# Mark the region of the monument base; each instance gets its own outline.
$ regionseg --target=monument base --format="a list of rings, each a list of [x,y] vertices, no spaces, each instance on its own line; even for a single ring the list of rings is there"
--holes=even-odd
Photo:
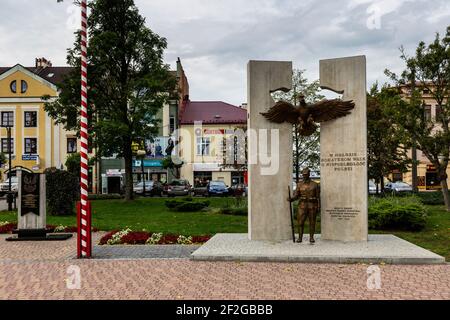
[[[13,233],[17,234],[17,237],[11,237],[4,239],[7,241],[59,241],[66,240],[72,237],[72,234],[61,233],[53,234],[47,234],[47,229],[21,229],[17,230],[13,230]]]
[[[259,262],[292,262],[315,263],[366,263],[407,264],[438,264],[445,263],[445,259],[438,255],[404,240],[392,235],[369,235],[369,242],[345,242],[322,240],[319,234],[315,236],[316,244],[309,244],[309,235],[304,235],[303,243],[293,243],[292,240],[280,242],[260,241],[250,241],[247,234],[217,234],[191,255],[191,260],[206,261],[236,261]]]

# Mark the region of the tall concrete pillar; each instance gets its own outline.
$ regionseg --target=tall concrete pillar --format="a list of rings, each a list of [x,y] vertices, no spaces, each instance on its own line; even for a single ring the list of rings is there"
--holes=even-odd
[[[322,239],[328,240],[351,241],[368,241],[368,187],[367,164],[367,138],[366,61],[365,56],[352,57],[324,60],[320,61],[320,87],[343,94],[343,100],[354,100],[355,108],[349,116],[321,124],[321,225]]]
[[[267,121],[260,113],[265,112],[276,103],[271,96],[271,92],[281,89],[290,90],[292,85],[292,62],[256,61],[249,61],[247,70],[248,82],[248,142],[249,166],[248,185],[249,189],[248,204],[249,211],[248,232],[250,240],[263,240],[278,241],[291,239],[291,233],[288,198],[288,188],[292,180],[292,125],[287,123],[277,124]]]

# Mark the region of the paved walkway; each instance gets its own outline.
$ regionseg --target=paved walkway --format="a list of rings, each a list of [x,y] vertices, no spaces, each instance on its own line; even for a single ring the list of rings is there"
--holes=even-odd
[[[0,238],[0,299],[216,299],[220,300],[235,299],[450,299],[450,265],[412,266],[405,265],[399,266],[387,265],[373,266],[379,268],[380,273],[371,284],[379,285],[380,289],[368,289],[368,265],[308,264],[212,262],[197,262],[185,259],[162,259],[157,256],[153,259],[139,259],[117,260],[105,259],[79,260],[73,259],[76,246],[76,238],[61,242],[5,242],[3,234]],[[142,253],[144,249],[130,246],[115,249],[121,251],[126,249]],[[185,255],[186,251],[171,248],[173,252]],[[184,247],[188,251],[195,248]],[[100,235],[96,234],[94,239],[98,239]]]

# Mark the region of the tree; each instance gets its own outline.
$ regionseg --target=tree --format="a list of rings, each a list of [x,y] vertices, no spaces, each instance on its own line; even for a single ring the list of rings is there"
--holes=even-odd
[[[79,197],[79,177],[72,174],[72,173],[54,168],[47,168],[44,172],[46,176],[46,194],[48,211],[50,215],[71,215],[75,213],[75,202]]]
[[[297,125],[294,125],[293,130],[293,135],[294,145],[293,149],[294,169],[296,177],[296,181],[299,182],[301,167],[308,167],[315,171],[320,168],[320,135],[319,131],[310,136],[304,136],[300,135],[297,129]],[[274,98],[276,101],[283,100],[287,101],[297,106],[299,102],[299,96],[303,95],[307,103],[314,103],[324,98],[324,95],[319,94],[320,88],[319,81],[317,80],[311,83],[304,77],[305,70],[296,69],[293,73],[292,84],[292,90],[286,93],[275,93]]]
[[[133,0],[94,0],[90,4],[91,13],[88,18],[90,40],[88,50],[88,74],[89,120],[90,144],[96,147],[96,159],[117,154],[125,159],[125,198],[130,201],[133,197],[132,162],[133,158],[132,147],[133,142],[157,135],[159,121],[155,116],[158,111],[169,99],[174,92],[176,78],[169,74],[169,66],[163,63],[163,53],[167,46],[166,40],[151,31],[145,24],[145,19],[140,14]],[[67,130],[79,130],[80,70],[80,34],[78,31],[74,47],[68,50],[67,63],[75,68],[60,86],[61,94],[57,101],[46,103],[45,109],[57,123],[62,123]]]
[[[80,166],[81,158],[80,153],[74,153],[67,157],[65,164],[66,167],[68,172],[72,173],[74,176],[79,177],[80,177],[80,173],[81,169]]]
[[[405,103],[397,92],[385,87],[380,91],[376,82],[372,87],[367,96],[368,141],[368,173],[369,179],[374,179],[377,186],[377,194],[378,192],[378,184],[381,184],[381,193],[384,189],[384,177],[396,169],[402,173],[406,172],[411,161],[408,157],[407,153],[410,143],[408,136],[402,128],[396,125],[393,121],[387,114],[389,108],[396,107]]]
[[[449,99],[450,93],[450,27],[448,27],[445,37],[441,39],[438,32],[434,41],[427,45],[423,42],[420,42],[413,57],[406,56],[405,50],[401,47],[401,59],[406,63],[406,68],[400,76],[388,70],[384,72],[400,87],[406,87],[410,92],[407,97],[409,104],[407,108],[393,108],[390,113],[396,123],[406,131],[416,143],[417,147],[437,169],[444,199],[447,210],[450,211],[450,200],[447,179],[447,168],[449,163],[450,149],[450,103]],[[438,113],[435,119],[425,116],[422,93],[424,89],[435,101]]]

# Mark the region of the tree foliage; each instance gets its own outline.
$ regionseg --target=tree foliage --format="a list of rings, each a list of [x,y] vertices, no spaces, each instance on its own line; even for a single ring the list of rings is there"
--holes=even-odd
[[[80,173],[81,169],[80,167],[81,159],[80,153],[75,153],[70,155],[69,155],[66,160],[65,165],[67,169],[67,171],[73,174],[74,176],[79,177],[80,177]]]
[[[297,183],[299,180],[300,172],[303,167],[308,167],[313,170],[319,170],[320,166],[320,135],[319,130],[311,136],[303,136],[299,134],[296,124],[293,128],[293,136],[294,144],[293,149],[294,167]],[[324,98],[324,96],[320,94],[320,88],[319,81],[308,82],[307,78],[304,76],[305,70],[296,69],[293,73],[292,84],[292,90],[286,93],[275,93],[273,98],[277,101],[283,100],[291,103],[296,106],[297,106],[300,100],[299,96],[303,95],[307,103],[314,103]]]
[[[400,105],[396,108],[391,108],[389,115],[395,122],[407,132],[417,145],[417,147],[437,169],[447,210],[450,211],[450,200],[447,181],[447,170],[450,154],[450,103],[449,99],[450,93],[450,28],[448,26],[446,34],[442,39],[438,32],[433,42],[427,45],[423,42],[419,43],[414,56],[409,57],[401,47],[401,58],[407,66],[400,76],[388,70],[386,72],[399,88],[407,88],[407,99],[409,104],[406,108]],[[435,118],[425,116],[423,90],[429,94],[436,104],[436,108],[440,111]]]
[[[80,187],[78,177],[67,171],[60,170],[55,168],[49,168],[44,171],[46,178],[46,186],[47,208],[50,215],[71,215],[75,213],[75,202],[79,197],[79,191]]]
[[[383,178],[396,169],[401,172],[407,172],[408,166],[411,162],[408,156],[407,152],[410,145],[410,139],[404,130],[396,124],[387,114],[391,108],[396,108],[401,105],[405,106],[406,104],[396,90],[385,87],[379,90],[378,84],[374,84],[367,96],[368,153],[368,173],[369,179],[374,179],[376,184],[381,184],[381,192],[384,189]]]
[[[156,136],[159,122],[155,116],[158,111],[168,100],[174,91],[176,78],[170,75],[169,68],[163,61],[163,53],[167,46],[167,40],[147,28],[145,18],[141,16],[133,0],[93,0],[89,5],[91,13],[88,18],[89,34],[88,59],[88,77],[89,129],[91,144],[96,147],[97,158],[117,154],[125,159],[126,183],[126,200],[133,198],[132,181],[132,142]],[[80,80],[80,32],[72,48],[68,50],[67,62],[74,69],[60,86],[61,93],[57,101],[46,103],[45,109],[57,123],[61,123],[69,130],[79,130]]]

